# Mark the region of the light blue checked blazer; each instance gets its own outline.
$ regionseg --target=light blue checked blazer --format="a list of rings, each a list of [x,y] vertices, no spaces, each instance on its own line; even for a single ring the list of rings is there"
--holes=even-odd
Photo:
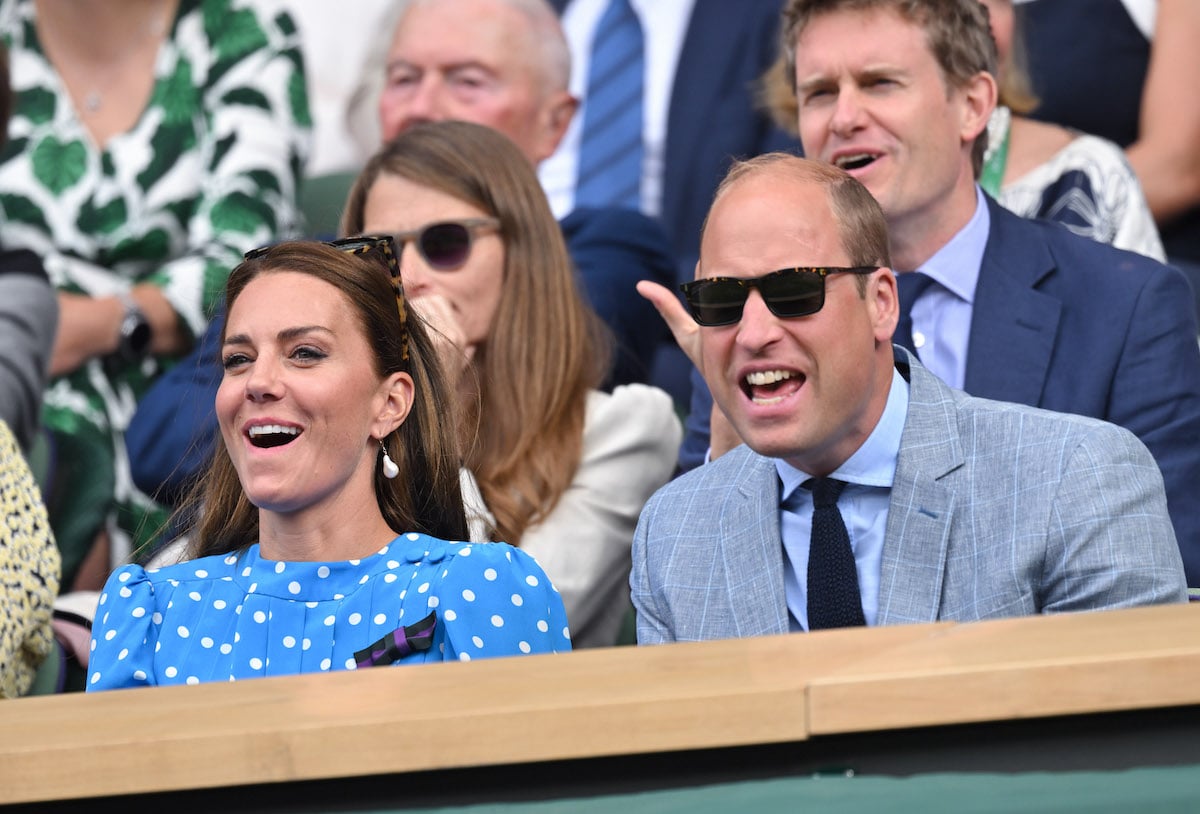
[[[1186,601],[1186,586],[1181,559],[1168,513],[1161,474],[1147,448],[1130,432],[1107,422],[973,397],[947,387],[904,350],[895,347],[897,368],[910,383],[910,401],[890,503],[882,561],[878,623],[882,625],[946,620],[969,621],[1012,616]],[[634,536],[631,581],[639,644],[780,634],[788,632],[779,519],[779,480],[773,461],[743,446],[664,485],[644,507]]]

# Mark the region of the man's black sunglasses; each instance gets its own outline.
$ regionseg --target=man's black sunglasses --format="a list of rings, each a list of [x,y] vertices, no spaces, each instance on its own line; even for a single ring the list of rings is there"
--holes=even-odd
[[[818,313],[825,303],[825,276],[837,273],[868,274],[878,270],[876,266],[846,268],[830,267],[799,267],[780,270],[753,278],[712,277],[691,281],[680,286],[693,319],[702,326],[720,326],[734,324],[740,321],[745,303],[752,288],[757,288],[771,313],[780,318],[794,318]]]

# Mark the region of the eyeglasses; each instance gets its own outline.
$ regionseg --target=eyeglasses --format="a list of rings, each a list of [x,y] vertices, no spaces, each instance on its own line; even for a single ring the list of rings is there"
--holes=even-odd
[[[498,230],[500,226],[499,220],[494,218],[475,218],[429,224],[419,229],[395,234],[393,238],[402,252],[404,244],[412,241],[426,264],[438,271],[451,271],[460,269],[468,260],[473,246],[474,237],[477,233]]]
[[[799,267],[780,270],[753,278],[712,277],[688,282],[680,286],[693,319],[700,325],[710,327],[734,324],[740,321],[745,303],[752,288],[757,288],[771,313],[780,318],[794,318],[818,313],[825,303],[825,276],[837,273],[868,274],[878,270],[875,266],[845,268],[829,267]]]
[[[399,266],[392,236],[376,236],[372,235],[339,239],[323,243],[323,244],[354,255],[362,255],[373,251],[378,252],[383,259],[388,272],[395,297],[401,325],[401,359],[408,361],[409,338],[408,334],[406,301],[402,286]],[[263,256],[278,244],[273,244],[248,251],[243,258],[248,261]]]

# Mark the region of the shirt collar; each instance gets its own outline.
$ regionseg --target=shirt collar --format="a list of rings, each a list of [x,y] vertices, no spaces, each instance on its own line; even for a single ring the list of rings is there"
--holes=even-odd
[[[976,184],[976,209],[968,223],[918,269],[963,301],[973,304],[979,274],[990,228],[990,215],[983,191]]]
[[[875,427],[859,449],[829,476],[840,480],[867,486],[890,488],[893,483],[903,429],[906,421],[909,397],[909,385],[893,366],[893,374],[885,409]],[[792,466],[780,458],[774,460],[782,484],[781,495],[784,501],[812,475]]]

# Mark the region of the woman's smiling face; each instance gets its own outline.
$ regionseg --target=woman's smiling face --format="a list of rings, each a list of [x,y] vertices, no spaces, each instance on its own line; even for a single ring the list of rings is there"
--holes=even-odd
[[[288,271],[263,272],[246,285],[229,309],[222,355],[225,372],[216,397],[216,411],[224,442],[248,499],[260,509],[288,515],[321,507],[345,506],[344,511],[355,512],[368,501],[374,502],[373,474],[379,447],[377,439],[393,428],[382,417],[388,400],[389,384],[375,372],[374,355],[354,310],[341,291],[314,276]]]

